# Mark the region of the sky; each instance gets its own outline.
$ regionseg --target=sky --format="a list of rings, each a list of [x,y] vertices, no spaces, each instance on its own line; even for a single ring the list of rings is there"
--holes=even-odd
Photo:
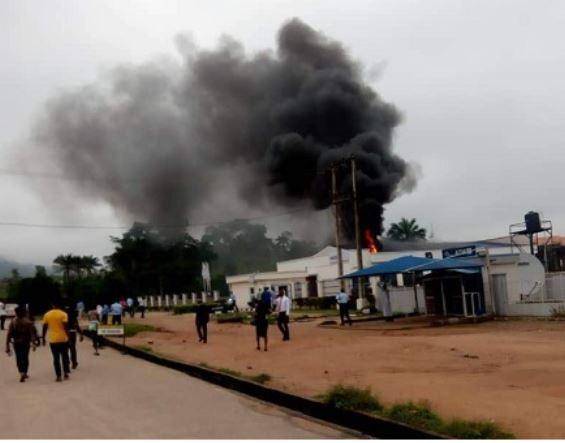
[[[0,193],[0,256],[24,263],[50,264],[59,253],[107,255],[113,250],[109,235],[118,235],[124,230],[107,228],[127,226],[133,221],[122,218],[108,203],[77,200],[68,208],[53,204],[62,197],[43,184],[55,178],[14,175],[14,170],[50,174],[48,166],[30,159],[24,163],[18,153],[25,149],[47,100],[60,92],[93,82],[116,65],[142,63],[160,55],[179,57],[174,36],[188,33],[200,47],[213,47],[224,33],[237,38],[250,52],[274,47],[277,29],[294,16],[342,43],[363,66],[372,88],[401,111],[404,119],[396,131],[393,149],[402,157],[419,165],[420,177],[415,191],[400,197],[386,207],[385,224],[413,216],[439,240],[469,240],[506,235],[509,224],[522,221],[525,213],[534,209],[553,222],[555,233],[565,232],[565,206],[562,202],[565,131],[561,128],[565,119],[565,1],[506,0],[392,0],[230,1],[102,0],[81,2],[10,0],[0,2]],[[9,223],[99,226],[103,229],[62,229],[1,225]],[[285,218],[272,218],[274,225],[283,226]],[[323,214],[316,222],[329,219]]]

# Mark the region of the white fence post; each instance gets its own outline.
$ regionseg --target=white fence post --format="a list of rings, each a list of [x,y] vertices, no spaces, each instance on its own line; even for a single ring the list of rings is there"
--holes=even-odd
[[[192,292],[191,295],[192,300],[192,304],[196,304],[197,302],[197,294],[194,292]]]
[[[182,293],[182,304],[185,305],[187,304],[187,295],[186,293]]]

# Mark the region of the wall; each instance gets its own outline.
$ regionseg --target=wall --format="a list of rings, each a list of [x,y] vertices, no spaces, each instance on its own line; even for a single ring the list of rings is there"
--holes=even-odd
[[[413,287],[391,287],[389,290],[389,295],[391,306],[391,314],[400,313],[413,313],[415,310],[415,300]],[[425,299],[423,287],[417,285],[418,303],[419,313],[425,313]],[[376,296],[376,306],[378,310],[382,312],[384,311],[383,307],[385,294],[383,290],[377,287]]]
[[[559,302],[537,303],[516,303],[508,305],[508,313],[505,315],[512,316],[552,316],[552,309],[565,309],[565,302]]]

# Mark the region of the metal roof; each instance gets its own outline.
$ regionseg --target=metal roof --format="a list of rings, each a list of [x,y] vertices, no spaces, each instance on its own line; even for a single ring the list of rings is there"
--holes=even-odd
[[[426,258],[411,256],[404,256],[388,261],[379,263],[370,267],[342,276],[342,278],[367,277],[381,275],[423,271],[446,270],[463,270],[471,268],[479,268],[485,265],[480,258],[450,258],[440,259]]]
[[[426,271],[443,270],[456,270],[470,268],[478,268],[484,266],[483,260],[476,258],[460,258],[448,257],[450,258],[437,259],[432,262],[427,263],[419,265],[410,269],[408,272]]]
[[[370,267],[343,276],[340,278],[366,277],[371,276],[389,274],[395,274],[404,272],[408,272],[409,269],[432,262],[437,261],[436,259],[425,258],[412,256],[403,256],[388,261],[379,263]]]

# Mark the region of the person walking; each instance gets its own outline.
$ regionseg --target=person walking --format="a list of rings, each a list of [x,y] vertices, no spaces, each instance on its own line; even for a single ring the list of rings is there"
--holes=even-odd
[[[85,310],[85,305],[83,301],[81,300],[82,301],[78,301],[76,306],[76,310],[78,313],[78,318],[81,319],[83,318],[83,314]]]
[[[347,319],[349,326],[352,326],[352,323],[349,312],[349,296],[344,290],[343,286],[340,287],[340,292],[336,295],[336,299],[339,311],[341,322],[341,326],[345,326],[345,320]]]
[[[66,311],[68,318],[68,347],[69,353],[72,369],[76,369],[78,367],[77,350],[76,346],[77,340],[77,332],[80,336],[80,343],[84,340],[83,334],[79,324],[78,317],[80,311],[75,311],[67,307]]]
[[[260,350],[260,339],[263,338],[264,342],[264,351],[267,351],[268,343],[268,316],[270,311],[269,306],[265,304],[263,300],[257,300],[254,306],[254,318],[256,333],[257,346],[257,350]]]
[[[65,379],[69,378],[70,370],[68,348],[68,315],[62,310],[59,301],[52,302],[52,309],[45,314],[43,318],[43,325],[42,340],[44,347],[46,343],[45,337],[48,331],[48,338],[53,358],[53,362],[56,375],[56,381],[61,383],[62,379],[61,362],[62,364],[63,374]]]
[[[261,294],[260,300],[263,301],[268,308],[270,313],[273,305],[273,299],[272,301],[273,296],[269,288],[270,287],[264,287],[264,289],[262,293]]]
[[[134,302],[133,298],[129,297],[126,299],[127,310],[130,316],[130,318],[134,318],[135,312]]]
[[[109,308],[108,304],[104,304],[102,308],[101,320],[100,320],[102,324],[107,325],[108,323],[108,319],[110,312],[110,306]]]
[[[210,309],[208,305],[198,301],[196,309],[196,316],[195,321],[197,332],[199,338],[199,342],[207,343],[207,325],[209,321],[210,313]]]
[[[147,307],[147,303],[145,298],[143,297],[139,297],[138,300],[138,307],[142,319],[145,318],[145,314]]]
[[[283,341],[289,341],[290,339],[289,329],[290,311],[290,299],[286,294],[284,288],[279,288],[279,289],[277,298],[275,302],[275,311],[277,315],[277,325],[283,336]]]
[[[38,339],[36,329],[34,324],[27,316],[26,308],[18,306],[15,310],[16,318],[12,320],[8,328],[6,340],[6,354],[11,355],[10,344],[12,343],[16,359],[17,366],[20,376],[20,382],[24,382],[28,378],[29,364],[29,358],[30,346],[35,351]]]
[[[5,321],[7,317],[7,312],[4,303],[0,301],[0,330],[4,330],[5,328]]]
[[[121,325],[122,323],[122,318],[123,308],[121,303],[117,301],[110,306],[110,313],[112,316],[112,325]]]

